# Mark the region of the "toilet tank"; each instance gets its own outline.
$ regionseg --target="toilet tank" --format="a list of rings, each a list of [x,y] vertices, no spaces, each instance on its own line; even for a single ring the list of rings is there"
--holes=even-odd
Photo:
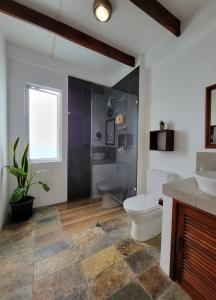
[[[147,194],[156,201],[158,201],[162,196],[162,185],[169,182],[177,180],[176,179],[176,174],[162,170],[161,170],[152,169],[147,171]]]

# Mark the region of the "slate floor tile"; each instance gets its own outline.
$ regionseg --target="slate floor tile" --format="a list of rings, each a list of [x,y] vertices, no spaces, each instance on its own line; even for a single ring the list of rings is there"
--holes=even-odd
[[[172,284],[164,294],[157,299],[159,300],[193,300],[176,284]]]
[[[99,274],[107,268],[114,264],[115,261],[115,263],[123,259],[121,255],[116,249],[114,246],[110,246],[94,255],[87,258],[81,261],[82,267],[85,275],[88,280],[92,280],[93,279]]]
[[[53,206],[36,209],[33,217],[26,222],[15,224],[9,223],[0,233],[0,300],[106,300],[147,300],[151,299],[164,300],[191,300],[176,284],[170,282],[157,265],[160,257],[160,235],[144,243],[137,242],[131,239],[131,220],[127,215],[103,223],[101,227],[89,227],[70,234],[63,231],[57,207]]]
[[[150,268],[139,277],[140,282],[141,282],[145,289],[149,292],[153,299],[155,299],[157,298],[164,293],[165,290],[171,285],[171,281],[169,279],[160,269],[158,263]]]
[[[82,259],[93,255],[98,252],[113,244],[112,240],[106,235],[102,235],[95,238],[80,246],[78,251],[79,251],[80,256]]]
[[[133,273],[129,267],[124,261],[120,261],[120,262],[114,265],[113,265],[100,274],[96,278],[92,283],[91,285],[91,289],[93,297],[94,300],[104,300],[111,296],[115,291],[121,288],[134,278],[134,274]]]
[[[16,255],[15,254],[6,258],[1,258],[0,261],[0,276],[4,275],[8,273],[19,269],[33,263],[33,249],[29,249],[24,252],[20,254]]]
[[[74,264],[66,268],[49,275],[46,279],[42,279],[35,282],[33,288],[34,299],[46,300],[53,299],[80,299],[74,296],[84,295],[84,289],[88,290],[88,289],[82,269],[79,263]]]
[[[151,300],[151,298],[147,293],[141,286],[137,281],[132,281],[120,290],[111,296],[108,300]]]
[[[36,226],[39,226],[48,224],[59,223],[60,221],[58,216],[56,215],[48,215],[43,217],[42,217],[38,219],[36,219]]]
[[[33,296],[32,295],[32,285],[27,285],[29,286],[21,287],[16,289],[12,292],[9,293],[8,296],[7,300],[32,300]]]
[[[28,251],[30,251],[30,249],[33,249],[34,243],[34,239],[31,237],[26,237],[26,238],[21,240],[15,241],[5,241],[4,245],[1,245],[0,248],[0,259],[3,258],[9,258],[9,257],[14,255],[14,254],[18,255],[22,255],[22,253],[24,253]]]
[[[35,235],[37,238],[44,235],[52,233],[61,232],[62,232],[62,227],[60,223],[52,223],[54,224],[50,223],[52,224],[48,224],[41,226],[39,226],[35,227]]]
[[[12,292],[12,291],[21,287],[24,287],[33,283],[33,264],[25,267],[11,272],[4,275],[0,276],[0,290],[7,290],[8,292]],[[0,298],[1,300],[1,296]]]
[[[72,250],[67,250],[55,255],[42,260],[41,261],[34,264],[34,276],[35,280],[38,280],[44,278],[53,273],[61,270],[65,268],[69,265],[74,263],[78,261],[78,256],[75,249],[70,249]]]
[[[7,289],[0,289],[0,300],[8,300],[9,298],[9,293]]]
[[[59,253],[63,251],[68,250],[74,247],[75,246],[71,238],[70,237],[66,237],[61,240],[55,242],[41,247],[36,249],[34,252],[34,261],[37,262],[44,259]]]
[[[66,295],[61,295],[54,298],[54,300],[90,300],[92,299],[90,293],[89,289],[84,287],[74,288],[73,290],[70,294]]]
[[[100,236],[104,235],[104,231],[99,227],[91,227],[93,228],[89,228],[83,229],[72,234],[72,238],[74,242],[78,245],[80,245],[84,244],[89,241],[99,236]]]
[[[59,240],[62,240],[64,236],[62,230],[58,230],[60,231],[55,231],[46,233],[42,235],[36,236],[35,241],[35,248],[37,249],[45,246],[55,242]]]
[[[131,255],[132,254],[141,250],[143,250],[144,246],[138,242],[135,241],[131,239],[128,239],[121,241],[116,245],[117,249],[122,255],[126,257]]]
[[[8,230],[3,230],[3,232],[1,232],[0,241],[0,246],[4,246],[5,244],[17,242],[27,238],[34,238],[34,233],[35,233],[34,229],[32,225],[29,226],[20,228],[20,230],[15,230],[15,228]]]
[[[100,225],[104,231],[109,232],[113,230],[115,230],[128,225],[126,221],[122,218],[115,218],[117,219],[110,220],[100,224]]]
[[[122,240],[131,238],[131,228],[128,226],[124,226],[126,227],[122,227],[118,229],[111,231],[108,233],[107,234],[108,239],[110,240],[112,244],[115,244]]]
[[[144,250],[139,251],[126,258],[126,261],[129,265],[135,274],[140,274],[142,273],[148,268],[155,263],[155,261],[154,257],[147,253],[144,248]]]
[[[152,239],[151,239],[147,241],[143,243],[146,244],[150,246],[152,246],[158,249],[159,251],[161,248],[161,236],[160,234],[158,235]]]

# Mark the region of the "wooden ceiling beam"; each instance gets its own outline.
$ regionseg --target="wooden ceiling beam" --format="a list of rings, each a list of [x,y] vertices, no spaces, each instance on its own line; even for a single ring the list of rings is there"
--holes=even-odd
[[[79,45],[89,49],[95,52],[99,53],[112,59],[132,67],[136,66],[135,65],[135,58],[103,42],[80,31],[72,27],[54,19],[48,16],[38,12],[30,8],[16,2],[12,0],[0,0],[0,12],[11,16],[34,25],[38,27],[42,28],[56,34],[59,36]]]
[[[162,5],[156,0],[130,0],[130,1],[142,10],[159,23],[168,30],[178,37],[181,35],[181,22],[171,13]]]

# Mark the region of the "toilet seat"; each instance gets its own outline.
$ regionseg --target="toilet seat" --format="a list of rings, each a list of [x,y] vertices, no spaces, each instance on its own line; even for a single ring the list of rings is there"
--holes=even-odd
[[[161,208],[154,199],[151,198],[145,195],[140,195],[133,197],[129,198],[124,201],[123,205],[125,209],[128,213],[139,215],[142,215],[150,213],[154,211],[161,210]]]

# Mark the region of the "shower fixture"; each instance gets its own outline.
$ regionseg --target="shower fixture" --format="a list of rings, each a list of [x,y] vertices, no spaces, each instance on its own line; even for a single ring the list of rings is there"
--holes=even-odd
[[[107,107],[107,117],[111,118],[112,116],[113,118],[113,113],[114,113],[111,103],[111,99],[116,99],[116,97],[109,97],[106,107]]]
[[[116,99],[116,97],[109,97],[107,104],[107,107],[111,107],[112,106],[111,103],[111,99]]]

